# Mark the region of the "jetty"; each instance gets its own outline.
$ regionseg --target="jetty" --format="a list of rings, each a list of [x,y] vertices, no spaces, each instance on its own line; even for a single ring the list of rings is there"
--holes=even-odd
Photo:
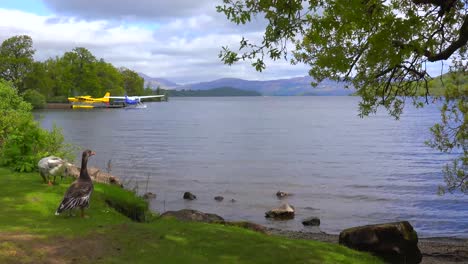
[[[127,106],[124,104],[111,104],[107,105],[103,104],[96,105],[82,104],[59,103],[49,103],[46,105],[46,109],[84,109],[103,108],[123,108]]]

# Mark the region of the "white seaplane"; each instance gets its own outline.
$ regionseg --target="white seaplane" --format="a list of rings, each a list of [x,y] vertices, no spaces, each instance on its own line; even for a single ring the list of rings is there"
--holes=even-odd
[[[142,96],[130,96],[124,95],[126,96],[107,96],[107,98],[114,99],[118,99],[122,100],[117,102],[123,103],[126,106],[132,106],[136,108],[146,108],[147,106],[141,102],[142,99],[153,98],[160,98],[164,97],[164,95],[160,95]]]

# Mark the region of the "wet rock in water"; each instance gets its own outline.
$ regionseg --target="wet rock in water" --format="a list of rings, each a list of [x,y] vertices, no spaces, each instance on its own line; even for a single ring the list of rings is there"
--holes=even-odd
[[[413,228],[410,223],[406,221],[398,222],[363,226],[346,229],[341,232],[339,236],[339,243],[355,250],[370,252],[382,258],[389,263],[420,263],[422,259],[422,256],[417,244],[418,242],[418,237],[416,232]]]
[[[194,221],[198,222],[215,223],[224,223],[224,219],[220,216],[215,214],[205,213],[196,210],[186,209],[181,209],[183,210],[175,211],[168,211],[162,214],[161,217],[173,217],[179,220],[184,221]]]
[[[237,202],[237,200],[233,199],[231,199],[230,202],[235,203],[233,202]]]
[[[266,212],[265,215],[266,218],[271,218],[281,220],[293,219],[295,214],[295,210],[294,207],[286,203],[278,207]]]
[[[320,219],[316,217],[311,217],[304,219],[302,222],[303,225],[306,226],[319,226],[320,224]]]
[[[154,199],[158,196],[157,195],[151,192],[148,192],[144,194],[143,197],[145,199]]]
[[[193,194],[189,192],[185,192],[183,196],[183,199],[190,200],[195,200],[196,198],[197,197]]]
[[[214,199],[215,200],[219,202],[223,201],[224,197],[222,196],[215,196]]]
[[[279,190],[276,194],[276,196],[280,199],[288,196],[292,196],[290,195],[292,194],[284,192],[280,191]]]

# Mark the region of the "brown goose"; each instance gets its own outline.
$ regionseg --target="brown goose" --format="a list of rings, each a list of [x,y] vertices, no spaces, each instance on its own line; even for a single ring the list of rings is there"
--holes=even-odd
[[[57,210],[55,214],[58,215],[66,210],[71,210],[75,208],[81,208],[81,217],[84,217],[84,209],[89,207],[90,198],[93,191],[93,184],[87,170],[87,163],[89,157],[95,155],[95,152],[89,150],[85,150],[82,155],[82,162],[79,179],[73,182],[66,192],[62,201]]]

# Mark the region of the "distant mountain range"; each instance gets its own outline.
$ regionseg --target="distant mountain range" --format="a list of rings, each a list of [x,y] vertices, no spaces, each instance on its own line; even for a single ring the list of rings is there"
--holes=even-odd
[[[161,78],[157,78],[151,77],[147,75],[142,73],[138,73],[145,81],[145,88],[148,84],[152,89],[156,89],[159,86],[164,89],[173,89],[179,86],[179,85],[166,79]]]
[[[263,95],[276,96],[292,96],[303,95],[326,96],[334,96],[349,95],[355,92],[354,89],[346,89],[345,87],[346,83],[328,80],[324,80],[315,88],[311,86],[312,78],[308,76],[302,77],[298,77],[287,79],[282,79],[262,81],[252,81],[235,78],[226,78],[218,79],[213,81],[196,83],[184,85],[180,85],[162,78],[154,78],[140,73],[140,76],[145,79],[145,85],[149,84],[154,90],[159,86],[164,89],[187,90],[205,90],[223,87],[230,87],[244,90],[257,92]]]

